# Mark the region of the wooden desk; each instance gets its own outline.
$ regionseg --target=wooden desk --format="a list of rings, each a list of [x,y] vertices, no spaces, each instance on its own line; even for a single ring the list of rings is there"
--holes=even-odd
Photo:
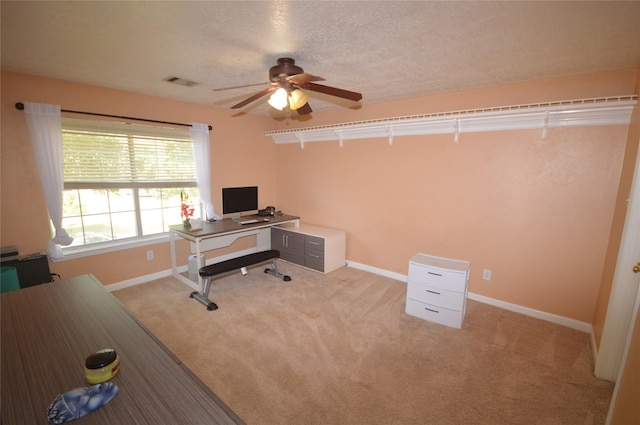
[[[289,222],[299,226],[299,216],[282,215],[270,217],[259,217],[266,220],[251,224],[242,225],[228,218],[213,222],[203,222],[200,230],[192,231],[185,229],[183,225],[169,225],[172,274],[177,279],[202,293],[202,278],[197,284],[178,273],[175,244],[176,236],[191,241],[191,253],[196,254],[197,270],[204,266],[200,261],[200,254],[205,251],[222,248],[230,245],[239,238],[250,235],[256,235],[257,240],[256,247],[253,252],[271,249],[271,233],[270,228],[275,225]]]
[[[40,285],[0,295],[1,307],[1,420],[4,425],[47,424],[46,409],[56,396],[77,387],[88,386],[84,373],[84,361],[87,356],[102,348],[115,348],[120,358],[121,370],[111,381],[119,387],[119,394],[105,406],[79,420],[82,425],[101,424],[244,424],[242,420],[207,387],[90,274],[76,278]]]

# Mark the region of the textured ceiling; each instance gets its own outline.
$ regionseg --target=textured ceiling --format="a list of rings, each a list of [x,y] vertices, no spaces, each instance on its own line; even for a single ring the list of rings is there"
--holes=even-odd
[[[1,1],[1,64],[3,70],[32,74],[225,108],[261,90],[260,86],[214,92],[216,88],[268,82],[268,70],[279,57],[291,57],[308,73],[326,78],[323,84],[363,93],[362,104],[367,104],[523,81],[609,70],[640,67],[640,1],[612,2],[536,2],[326,1],[155,1],[93,2],[65,1]],[[313,111],[351,106],[332,98],[310,93]],[[266,97],[244,109],[247,113],[267,114]],[[162,81],[172,75],[199,83],[191,88]]]

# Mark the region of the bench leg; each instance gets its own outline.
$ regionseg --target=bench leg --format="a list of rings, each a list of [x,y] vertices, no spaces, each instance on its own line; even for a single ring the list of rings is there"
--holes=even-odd
[[[283,281],[291,281],[291,277],[283,274],[278,271],[275,257],[272,261],[271,268],[269,269],[265,269],[264,272],[265,273],[271,274],[279,278],[283,279]]]
[[[195,299],[205,305],[209,311],[218,309],[218,306],[213,302],[208,299],[210,289],[213,278],[212,276],[208,276],[204,278],[203,287],[203,292],[201,293],[195,291],[190,294],[190,297]],[[283,274],[278,271],[276,262],[276,258],[272,258],[271,263],[271,267],[264,270],[265,273],[271,274],[286,281],[291,281],[291,277]],[[246,268],[244,267],[239,268],[244,276],[246,273]]]
[[[200,292],[195,291],[190,294],[190,297],[195,299],[205,305],[209,311],[218,309],[218,306],[213,302],[208,299],[209,292],[212,278],[207,276],[204,281],[204,289],[203,294],[198,293]]]

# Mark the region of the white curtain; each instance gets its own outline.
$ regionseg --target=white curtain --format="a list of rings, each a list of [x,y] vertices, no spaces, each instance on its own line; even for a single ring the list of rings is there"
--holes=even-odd
[[[213,219],[218,220],[222,218],[216,214],[211,199],[211,184],[210,161],[210,151],[209,130],[208,125],[199,123],[191,123],[190,135],[193,145],[194,160],[197,174],[196,179],[199,191],[200,200],[205,206],[205,219],[209,220]]]
[[[23,103],[28,131],[33,149],[42,187],[45,195],[48,211],[56,232],[55,236],[48,244],[48,254],[50,258],[55,259],[64,258],[60,245],[70,245],[73,240],[62,226],[63,184],[63,159],[61,113],[60,105],[54,105],[31,103]]]

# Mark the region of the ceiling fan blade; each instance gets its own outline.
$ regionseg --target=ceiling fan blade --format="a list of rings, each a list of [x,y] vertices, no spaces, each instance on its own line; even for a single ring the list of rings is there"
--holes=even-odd
[[[308,82],[317,81],[325,81],[325,79],[321,77],[316,76],[306,73],[300,73],[302,74],[298,74],[287,77],[287,81],[288,80],[295,84],[295,83],[299,84]]]
[[[299,115],[307,115],[311,113],[312,111],[312,109],[308,103],[306,103],[306,104],[296,110],[297,111]]]
[[[237,104],[232,106],[231,109],[236,109],[241,108],[258,99],[274,91],[278,88],[277,86],[273,86],[265,89],[257,93],[241,102]]]
[[[358,101],[362,99],[362,94],[360,93],[350,91],[333,87],[321,85],[310,82],[307,83],[301,84],[300,85],[302,88],[322,93],[329,95],[346,99],[354,101]]]
[[[248,87],[259,86],[265,85],[270,83],[264,82],[262,83],[249,84],[243,85],[226,87],[220,88],[215,88],[211,90],[215,92],[218,91],[222,91],[236,89],[244,88]]]

